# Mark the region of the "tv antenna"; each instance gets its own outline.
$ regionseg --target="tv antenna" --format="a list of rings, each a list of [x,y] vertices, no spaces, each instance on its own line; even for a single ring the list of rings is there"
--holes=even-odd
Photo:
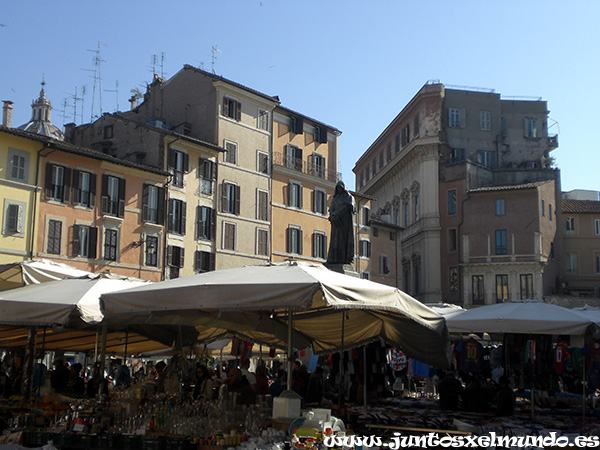
[[[105,92],[115,92],[116,94],[116,110],[119,111],[119,93],[118,95],[119,90],[119,86],[118,79],[115,83],[115,89],[109,90],[105,90]]]
[[[211,59],[212,69],[213,74],[216,74],[215,69],[215,68],[217,57],[216,53],[222,53],[217,47],[216,45],[212,47],[212,55]]]
[[[93,59],[94,64],[93,75],[94,80],[92,96],[91,117],[92,122],[94,118],[94,106],[96,90],[96,86],[98,86],[99,105],[100,109],[100,116],[103,113],[102,102],[101,71],[101,63],[106,61],[100,58],[101,45],[108,47],[108,45],[100,41],[97,41],[97,50],[87,50],[96,54]]]
[[[160,64],[158,61],[158,55],[153,53],[152,58],[151,67],[151,71],[153,75],[158,75],[158,71],[157,73],[158,68],[160,68],[160,78],[164,78],[164,69],[165,53],[161,52]]]
[[[76,123],[78,115],[77,110],[77,102],[81,100],[81,111],[79,115],[81,124],[83,121],[83,103],[86,90],[85,85],[82,88],[82,96],[78,98],[78,91],[76,86],[74,94],[67,93],[72,100],[72,104],[71,106],[73,110],[73,123]],[[64,104],[63,121],[66,115],[67,105],[66,98]]]

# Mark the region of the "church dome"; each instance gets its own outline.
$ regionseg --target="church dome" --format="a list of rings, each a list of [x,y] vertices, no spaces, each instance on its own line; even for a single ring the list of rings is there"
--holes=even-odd
[[[44,89],[45,82],[42,80],[42,87],[39,98],[32,103],[32,113],[31,120],[25,124],[18,127],[17,129],[43,135],[58,140],[64,140],[64,133],[59,128],[52,124],[50,117],[52,108],[50,101],[46,97]]]

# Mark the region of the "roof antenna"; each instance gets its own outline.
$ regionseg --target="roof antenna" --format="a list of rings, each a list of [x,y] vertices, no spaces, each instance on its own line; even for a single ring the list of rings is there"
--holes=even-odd
[[[216,45],[212,47],[212,70],[213,74],[216,74],[215,69],[216,62],[217,58],[216,53],[222,53],[217,47]]]

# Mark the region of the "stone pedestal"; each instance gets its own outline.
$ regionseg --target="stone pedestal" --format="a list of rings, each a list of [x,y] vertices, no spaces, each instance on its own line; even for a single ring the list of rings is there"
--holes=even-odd
[[[353,265],[349,264],[329,264],[325,263],[325,267],[332,271],[359,278],[360,276],[355,270]]]

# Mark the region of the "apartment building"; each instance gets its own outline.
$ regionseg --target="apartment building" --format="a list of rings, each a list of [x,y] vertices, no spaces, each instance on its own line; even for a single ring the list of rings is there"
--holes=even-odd
[[[579,190],[563,193],[562,206],[563,221],[559,225],[562,231],[564,257],[564,261],[561,267],[561,288],[564,293],[573,295],[598,297],[600,293],[600,208],[599,193],[595,191],[585,191]]]
[[[327,258],[330,229],[328,206],[339,177],[338,168],[338,140],[341,132],[335,128],[279,105],[275,109],[273,114],[272,193],[271,221],[272,225],[272,261],[280,261],[294,259],[323,263]]]
[[[486,219],[470,212],[478,209],[473,206],[483,198],[494,206],[496,199],[493,190],[477,190],[484,187],[507,186],[528,186],[532,183],[553,180],[551,187],[533,188],[535,195],[554,207],[553,213],[559,220],[561,212],[555,208],[560,202],[559,172],[551,167],[550,151],[557,147],[557,137],[548,134],[548,114],[546,102],[539,100],[509,100],[492,91],[459,89],[451,89],[438,82],[429,82],[418,92],[360,158],[354,168],[358,192],[373,197],[371,219],[399,227],[399,257],[390,259],[390,267],[379,262],[379,255],[371,253],[370,274],[378,273],[386,283],[395,285],[424,302],[448,301],[468,305],[473,303],[472,287],[473,261],[464,257],[463,246],[476,237],[494,236],[497,225],[494,209],[486,209]],[[542,278],[535,281],[532,296],[540,297],[552,290],[556,280],[555,260],[549,257],[549,248],[556,250],[560,243],[550,230],[542,231],[538,227],[527,230],[531,237],[522,239],[529,244],[514,250],[514,255],[527,255],[527,263],[542,265],[535,273],[543,273]],[[540,234],[545,236],[543,244],[536,244],[545,254],[531,252],[531,242],[537,242]],[[511,299],[520,297],[521,291],[513,287]],[[490,293],[482,300],[486,303],[495,301]],[[482,292],[493,292],[487,280]],[[393,280],[381,274],[388,270],[394,275]],[[547,198],[547,190],[554,190],[554,199]],[[522,214],[519,210],[511,209],[510,214]],[[537,208],[539,217],[543,209]]]
[[[185,64],[182,69],[167,81],[156,78],[148,88],[142,103],[125,114],[126,118],[143,123],[153,121],[167,128],[222,148],[224,152],[219,156],[216,185],[217,209],[215,224],[215,269],[222,269],[269,261],[271,245],[270,212],[271,177],[270,172],[271,138],[273,110],[280,100],[219,76]]]
[[[4,204],[11,205],[14,198],[18,207],[13,214],[9,206],[3,217],[3,223],[9,224],[15,230],[2,236],[2,248],[13,248],[13,262],[21,259],[39,257],[65,263],[80,269],[98,273],[106,271],[125,276],[132,276],[153,281],[161,280],[163,267],[159,255],[163,227],[159,223],[149,228],[144,215],[149,208],[147,198],[142,194],[147,186],[162,186],[166,183],[168,172],[126,161],[89,149],[58,141],[42,135],[5,127],[0,128],[1,148],[6,148],[25,159],[25,165],[17,158],[11,158],[11,167],[21,179],[21,198],[10,190]],[[16,239],[21,239],[19,252],[14,251]]]
[[[165,248],[160,250],[160,257],[163,261],[166,279],[214,270],[216,250],[217,158],[225,150],[217,146],[163,127],[156,119],[142,124],[119,113],[105,114],[93,123],[76,127],[72,124],[66,125],[66,136],[69,141],[121,159],[139,163],[143,162],[166,171],[171,175],[165,185],[145,185],[142,195],[150,206],[144,212],[144,221],[147,235],[154,235],[153,240],[161,238],[152,228],[166,229]]]

